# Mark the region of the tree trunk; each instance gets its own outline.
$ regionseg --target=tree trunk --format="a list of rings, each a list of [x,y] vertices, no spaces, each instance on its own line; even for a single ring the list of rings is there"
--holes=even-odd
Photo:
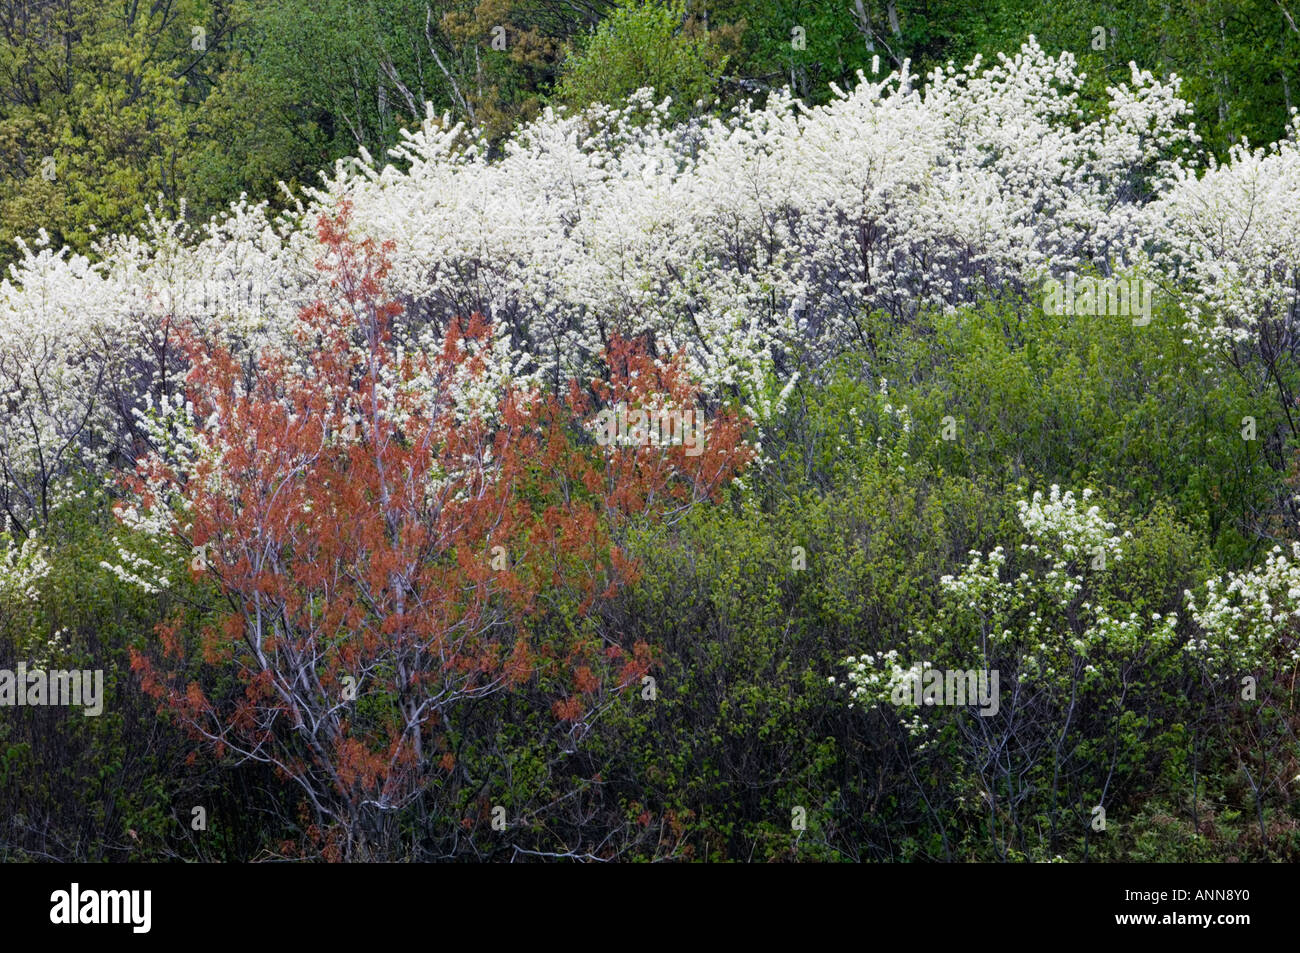
[[[871,53],[875,54],[875,48],[874,39],[869,18],[864,6],[863,0],[855,0],[855,8],[858,24],[859,31],[863,34],[867,50]]]

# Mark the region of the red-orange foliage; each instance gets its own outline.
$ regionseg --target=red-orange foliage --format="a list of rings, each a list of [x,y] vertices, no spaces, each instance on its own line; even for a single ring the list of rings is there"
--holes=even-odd
[[[176,627],[159,628],[164,652],[133,655],[145,687],[215,747],[272,764],[302,788],[329,856],[353,857],[361,844],[381,845],[396,815],[431,779],[457,763],[440,745],[447,711],[461,701],[529,683],[552,686],[557,717],[579,722],[610,693],[640,680],[651,664],[647,645],[619,647],[577,625],[547,625],[556,612],[576,621],[636,574],[613,535],[626,519],[666,519],[715,494],[752,457],[737,419],[722,414],[709,423],[702,455],[687,456],[680,447],[594,447],[579,423],[593,405],[574,385],[566,403],[510,389],[491,416],[459,411],[455,388],[485,373],[482,351],[490,330],[478,316],[449,330],[439,354],[397,353],[390,328],[401,307],[383,293],[389,247],[349,237],[347,208],[318,224],[333,296],[302,310],[296,330],[302,353],[263,353],[252,376],[226,348],[183,331],[201,452],[191,472],[179,472],[155,455],[139,461],[133,489],[144,505],[178,504],[184,546],[196,548],[230,608],[201,634],[201,664]],[[692,406],[699,397],[677,363],[659,364],[621,341],[609,353],[610,379],[593,384],[597,398],[633,401],[655,393]],[[237,672],[244,689],[229,698],[210,698],[182,672],[197,665]]]

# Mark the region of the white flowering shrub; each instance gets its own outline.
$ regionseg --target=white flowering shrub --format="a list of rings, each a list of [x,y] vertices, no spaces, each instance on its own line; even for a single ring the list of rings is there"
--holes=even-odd
[[[1141,202],[1180,178],[1195,137],[1175,77],[1165,84],[1134,68],[1130,82],[1109,89],[1109,110],[1086,116],[1076,99],[1083,78],[1069,53],[1050,59],[1032,40],[1015,56],[934,71],[922,90],[905,69],[879,81],[865,79],[827,105],[807,109],[787,94],[775,94],[763,108],[740,106],[730,116],[671,125],[667,105],[643,90],[621,107],[597,106],[579,115],[551,111],[520,129],[495,158],[472,131],[429,115],[383,166],[368,155],[338,166],[289,213],[274,219],[266,206],[235,202],[227,215],[196,228],[152,219],[144,236],[110,237],[95,249],[96,261],[44,247],[28,248],[0,289],[0,453],[9,464],[0,491],[12,511],[41,517],[44,488],[63,471],[132,460],[148,440],[134,425],[143,397],[175,394],[177,358],[165,318],[185,319],[252,352],[284,339],[292,317],[318,293],[316,218],[349,200],[359,233],[395,242],[393,283],[409,307],[401,332],[408,347],[436,348],[451,319],[480,311],[500,332],[488,383],[533,381],[555,386],[586,374],[612,334],[646,335],[662,353],[685,349],[693,371],[712,392],[740,394],[751,417],[762,422],[780,409],[801,371],[863,341],[859,317],[879,309],[902,321],[921,307],[956,307],[990,288],[1023,288],[1045,273],[1098,265],[1142,241]]]
[[[152,220],[146,239],[113,237],[96,248],[97,262],[43,245],[23,247],[23,258],[10,266],[8,278],[0,282],[0,457],[5,463],[0,486],[0,501],[12,516],[47,519],[49,492],[62,476],[75,471],[103,472],[106,466],[130,463],[148,438],[136,427],[136,413],[149,397],[158,398],[178,390],[179,355],[175,353],[174,319],[183,319],[240,343],[242,350],[254,351],[284,333],[281,316],[295,312],[308,298],[314,276],[309,262],[290,261],[291,247],[268,221],[265,207],[237,203],[224,220],[192,234],[179,224]]]
[[[1271,671],[1279,664],[1293,666],[1300,662],[1300,562],[1300,543],[1292,543],[1290,556],[1279,546],[1268,553],[1262,566],[1206,582],[1203,597],[1186,591],[1188,611],[1197,624],[1197,631],[1185,646],[1212,674],[1239,676],[1252,672]]]
[[[405,171],[364,161],[341,165],[312,199],[322,207],[350,198],[367,233],[397,240],[399,281],[437,321],[474,308],[508,323],[545,373],[577,374],[611,331],[652,334],[668,348],[686,347],[706,384],[752,391],[777,357],[820,358],[858,340],[855,317],[878,308],[904,318],[921,305],[944,306],[970,300],[982,288],[1027,281],[1043,269],[1064,269],[1097,260],[1132,237],[1138,170],[1163,183],[1181,166],[1165,153],[1196,141],[1176,89],[1134,69],[1131,84],[1110,89],[1111,108],[1102,118],[1085,118],[1075,99],[1082,80],[1069,54],[1051,60],[1032,42],[992,67],[937,70],[921,93],[905,69],[877,82],[866,79],[825,106],[807,110],[788,95],[775,95],[763,109],[738,108],[731,117],[671,127],[646,90],[619,109],[599,107],[577,117],[550,112],[518,133],[496,161],[462,129],[430,120],[395,152]]]
[[[46,648],[44,635],[35,635],[40,629],[41,602],[47,588],[52,569],[44,546],[33,529],[24,534],[14,534],[11,521],[7,520],[0,532],[0,646],[10,639],[19,652],[26,650],[40,652]],[[34,665],[38,665],[45,655],[34,654]]]
[[[20,539],[16,539],[9,525],[0,533],[0,612],[6,607],[35,604],[40,597],[39,581],[48,575],[50,568],[34,530]]]
[[[867,708],[891,706],[897,708],[896,701],[899,697],[912,698],[913,684],[926,668],[934,667],[924,660],[919,660],[904,668],[897,650],[890,649],[877,655],[865,654],[859,657],[850,656],[844,660],[849,671],[843,684],[833,676],[828,677],[829,685],[846,687],[850,709],[859,706]],[[922,716],[920,707],[897,711],[905,729],[923,745],[929,724]]]
[[[1133,533],[1114,534],[1115,524],[1105,519],[1086,488],[1079,496],[1053,485],[1046,497],[1040,490],[1018,504],[1019,523],[1029,540],[1019,546],[1019,572],[1010,571],[1007,551],[1000,545],[985,554],[974,550],[960,572],[940,578],[941,605],[931,626],[908,633],[907,645],[924,658],[901,657],[896,650],[846,660],[849,670],[845,683],[853,703],[888,707],[899,683],[920,667],[944,666],[953,669],[1000,670],[1004,689],[1050,698],[1108,685],[1116,665],[1132,664],[1176,643],[1177,612],[1126,612],[1126,596],[1108,584],[1107,575],[1125,560],[1125,546]],[[905,722],[914,735],[923,734],[927,727],[914,715]]]
[[[1014,844],[1020,825],[1044,823],[1068,838],[1088,831],[1093,806],[1102,805],[1112,817],[1123,816],[1118,806],[1143,785],[1141,770],[1167,740],[1172,725],[1176,735],[1197,706],[1174,686],[1194,684],[1194,668],[1182,646],[1179,591],[1150,570],[1153,563],[1183,576],[1188,564],[1179,556],[1194,539],[1158,512],[1120,532],[1088,489],[1076,494],[1054,485],[1017,502],[1015,526],[1007,545],[969,552],[964,566],[939,580],[936,608],[917,612],[917,621],[894,646],[846,658],[844,678],[830,677],[852,706],[872,712],[857,729],[878,750],[896,747],[913,783],[930,799],[945,798],[944,821],[960,816],[985,825],[996,842]],[[985,699],[952,692],[964,677],[990,689]],[[922,676],[935,690],[934,703],[917,688]]]
[[[1290,326],[1300,312],[1300,116],[1294,115],[1287,138],[1264,148],[1251,148],[1243,142],[1232,148],[1229,163],[1220,166],[1212,160],[1202,175],[1193,167],[1174,167],[1172,184],[1142,212],[1148,265],[1166,278],[1161,284],[1178,292],[1191,340],[1212,344],[1258,343],[1261,326]]]
[[[1097,504],[1083,508],[1093,496],[1091,489],[1085,489],[1078,500],[1070,490],[1062,494],[1059,486],[1052,485],[1047,499],[1037,490],[1029,501],[1019,501],[1017,505],[1020,523],[1035,542],[1022,547],[1030,552],[1039,553],[1039,542],[1043,543],[1055,570],[1061,570],[1070,563],[1086,555],[1103,561],[1106,553],[1111,553],[1116,560],[1122,558],[1119,553],[1120,538],[1111,534],[1116,524],[1105,520]]]

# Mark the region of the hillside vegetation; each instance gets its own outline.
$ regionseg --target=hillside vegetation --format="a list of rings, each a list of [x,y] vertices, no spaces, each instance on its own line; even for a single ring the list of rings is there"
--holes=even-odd
[[[1294,685],[1300,658],[1300,336],[1300,113],[1290,106],[1299,34],[1279,3],[1104,5],[894,3],[577,5],[523,0],[405,4],[199,2],[136,8],[71,0],[17,8],[1,26],[0,221],[11,262],[0,296],[0,669],[103,670],[103,714],[41,704],[0,710],[0,859],[1293,861],[1300,858],[1300,755]],[[953,674],[970,673],[971,694],[952,701]]]

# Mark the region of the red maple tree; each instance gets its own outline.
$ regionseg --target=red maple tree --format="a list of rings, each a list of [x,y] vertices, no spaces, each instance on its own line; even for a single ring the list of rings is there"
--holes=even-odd
[[[698,456],[679,446],[596,446],[582,423],[599,401],[661,399],[693,407],[700,397],[676,360],[658,363],[629,342],[614,342],[607,357],[608,378],[592,382],[589,395],[574,383],[565,401],[510,388],[490,413],[470,413],[456,396],[485,375],[490,328],[478,315],[449,329],[438,354],[411,353],[393,346],[392,325],[402,308],[384,292],[390,246],[352,238],[347,206],[317,223],[332,293],[299,313],[296,351],[267,350],[250,370],[225,347],[182,328],[200,452],[188,471],[154,453],[140,460],[130,483],[136,502],[175,508],[180,542],[198,553],[225,606],[195,639],[180,622],[160,627],[160,650],[132,653],[145,688],[218,751],[272,764],[303,791],[319,849],[330,859],[385,856],[401,811],[455,761],[442,740],[448,711],[461,702],[539,679],[555,690],[556,717],[577,724],[610,694],[640,681],[651,664],[647,645],[621,645],[580,625],[541,625],[547,614],[579,619],[637,572],[615,540],[629,520],[669,520],[718,492],[752,457],[738,418],[724,413],[709,420]],[[223,672],[238,675],[239,687],[219,689]]]

